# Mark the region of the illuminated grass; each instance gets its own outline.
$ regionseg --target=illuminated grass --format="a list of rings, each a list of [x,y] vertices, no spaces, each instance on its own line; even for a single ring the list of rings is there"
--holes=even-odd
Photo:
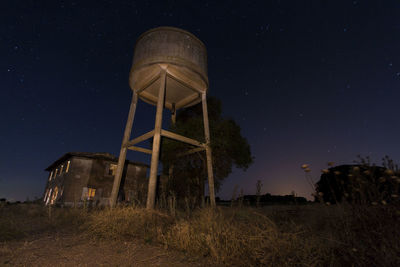
[[[138,240],[148,243],[161,244],[167,249],[182,251],[193,257],[208,258],[218,266],[352,266],[399,266],[400,236],[399,224],[400,214],[398,208],[390,205],[362,206],[311,204],[299,206],[272,206],[260,208],[242,207],[219,207],[215,210],[207,208],[195,210],[189,215],[177,210],[177,216],[172,216],[165,211],[149,211],[144,209],[131,207],[121,207],[114,209],[95,210],[56,208],[52,210],[36,205],[15,205],[0,208],[0,241],[19,239],[46,232],[61,231],[67,227],[72,234],[85,234],[89,239]]]

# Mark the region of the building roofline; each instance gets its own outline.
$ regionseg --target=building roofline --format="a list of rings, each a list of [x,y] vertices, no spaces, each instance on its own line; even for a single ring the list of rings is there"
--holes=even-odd
[[[116,162],[118,162],[118,158],[111,154],[106,152],[68,152],[48,166],[45,170],[45,171],[49,171],[63,162],[73,157],[77,157],[95,159],[102,159],[111,161]],[[130,164],[147,167],[151,167],[147,164],[146,164],[139,162],[127,160],[126,159],[125,164]]]

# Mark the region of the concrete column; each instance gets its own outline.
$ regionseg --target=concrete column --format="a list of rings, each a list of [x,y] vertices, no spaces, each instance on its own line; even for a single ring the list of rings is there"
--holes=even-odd
[[[204,128],[206,143],[206,154],[207,168],[208,176],[209,192],[211,208],[216,206],[215,200],[214,183],[213,171],[212,160],[212,155],[210,143],[210,132],[209,127],[208,112],[206,99],[206,95],[204,92],[202,95],[203,121],[204,123]]]
[[[129,112],[125,130],[122,143],[117,167],[115,175],[114,180],[113,186],[110,199],[110,205],[111,207],[115,207],[118,195],[121,179],[124,167],[126,156],[127,149],[126,144],[129,140],[130,139],[133,122],[137,105],[138,97],[136,92],[133,92],[133,94]]]
[[[158,166],[160,145],[161,135],[162,117],[164,105],[165,90],[166,82],[166,69],[162,69],[160,76],[160,85],[157,103],[156,117],[155,124],[153,142],[151,163],[150,172],[146,208],[149,209],[154,209],[157,180]]]
[[[173,108],[171,112],[171,121],[172,125],[175,125],[176,123],[176,113],[175,104],[173,104]],[[168,174],[168,179],[171,180],[172,178],[174,166],[172,163],[169,167]]]

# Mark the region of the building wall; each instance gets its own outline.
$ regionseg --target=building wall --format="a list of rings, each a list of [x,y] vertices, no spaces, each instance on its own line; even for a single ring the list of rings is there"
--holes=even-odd
[[[70,162],[68,173],[65,173],[67,162],[63,163],[53,168],[50,172],[58,168],[60,171],[60,166],[64,164],[64,171],[47,182],[45,193],[50,189],[58,188],[59,192],[57,199],[57,203],[70,206],[75,205],[81,205],[83,201],[88,199],[88,192],[95,190],[94,197],[90,199],[97,205],[108,205],[114,181],[114,174],[109,170],[112,165],[116,168],[117,162],[96,158],[72,157],[68,159]],[[148,179],[146,178],[148,167],[140,165],[131,164],[126,164],[123,173],[118,200],[145,204],[147,195]]]
[[[57,166],[54,167],[49,173],[44,193],[44,201],[45,199],[46,203],[50,203],[53,199],[54,196],[54,202],[60,201],[64,198],[65,181],[69,179],[71,168],[68,168],[68,173],[65,171],[67,171],[67,167],[68,161],[61,163]],[[58,190],[57,194],[54,194],[55,190]],[[51,175],[51,180],[50,178]]]
[[[64,204],[71,205],[80,201],[82,197],[82,189],[87,186],[91,171],[93,163],[93,159],[74,157],[69,160],[71,160],[70,169],[66,176],[64,180],[64,191],[62,199],[60,199]]]
[[[93,163],[92,168],[88,182],[87,187],[95,189],[95,195],[93,201],[102,205],[107,205],[108,202],[111,195],[114,179],[114,175],[109,173],[110,168],[113,164],[116,168],[117,163],[109,160],[99,159],[93,159]]]
[[[51,180],[49,180],[50,176],[50,173],[47,178],[47,182],[45,192],[45,198],[47,192],[52,194],[53,195],[56,188],[57,188],[58,192],[56,201],[57,200],[63,197],[64,182],[68,173],[62,172],[64,173],[59,174],[60,170],[60,166],[58,166],[52,170],[53,174]],[[46,202],[50,204],[51,198],[52,197],[48,196],[49,200]],[[56,175],[55,172],[56,169],[58,169],[58,173]]]
[[[121,201],[126,201],[144,203],[147,193],[147,188],[148,180],[146,177],[147,167],[133,164],[126,164],[122,175],[118,200]],[[117,162],[99,159],[94,159],[89,181],[88,182],[88,187],[96,189],[96,193],[93,201],[95,201],[102,205],[108,203],[111,193],[114,181],[114,174],[109,174],[110,166],[114,165],[116,168]]]
[[[148,168],[144,166],[139,166],[132,164],[128,164],[126,171],[126,175],[122,185],[122,193],[124,200],[135,203],[144,205],[146,203],[148,186],[147,170]]]

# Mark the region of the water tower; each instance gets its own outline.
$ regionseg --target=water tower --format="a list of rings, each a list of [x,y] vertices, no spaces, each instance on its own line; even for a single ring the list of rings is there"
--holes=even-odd
[[[185,153],[188,154],[205,150],[206,154],[210,201],[211,206],[215,206],[214,185],[208,116],[206,98],[208,87],[207,62],[207,54],[205,45],[194,35],[182,29],[171,27],[158,27],[143,33],[137,40],[134,52],[133,64],[130,73],[129,82],[133,95],[122,143],[110,201],[111,207],[115,206],[126,156],[127,149],[151,154],[151,164],[146,207],[150,209],[154,208],[161,137],[169,138],[189,144],[193,147]],[[202,102],[205,139],[205,143],[161,129],[164,108],[171,110],[172,122],[176,122],[176,111],[196,104]],[[149,104],[156,106],[155,126],[153,130],[134,139],[130,139],[138,98]],[[153,137],[152,150],[137,146],[137,144]]]

